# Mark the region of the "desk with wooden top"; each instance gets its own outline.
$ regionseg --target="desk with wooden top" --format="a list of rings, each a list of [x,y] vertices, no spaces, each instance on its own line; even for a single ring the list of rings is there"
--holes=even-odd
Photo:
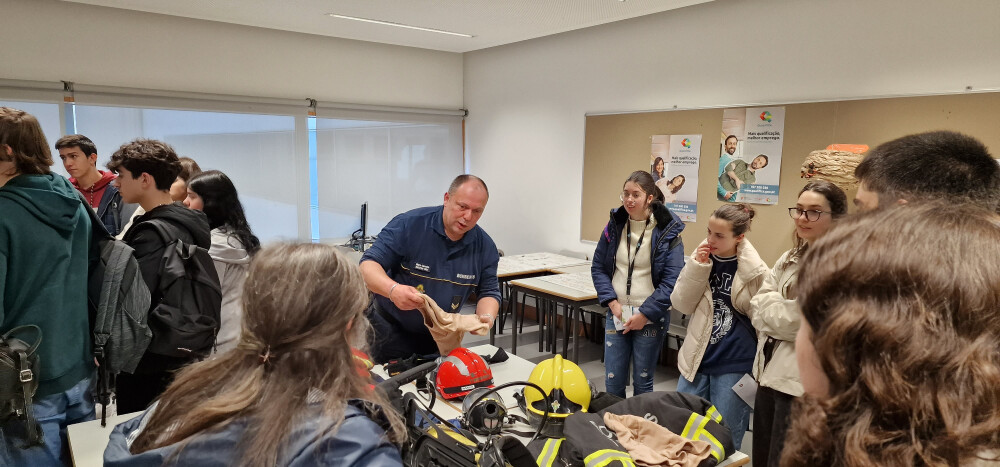
[[[519,381],[527,381],[535,364],[515,355],[509,355],[509,359],[504,362],[490,365],[494,383],[497,386],[510,382]],[[439,416],[447,420],[458,418],[462,413],[462,399],[445,400],[439,394],[435,394],[436,399],[433,411]],[[523,388],[514,386],[497,391],[509,412],[524,416],[513,396],[515,392],[520,392]],[[734,467],[746,465],[750,462],[750,458],[740,451],[736,451],[720,464],[719,467]],[[468,348],[475,353],[482,355],[491,355],[496,352],[497,347],[485,344]],[[404,393],[415,393],[417,389],[415,383],[410,383],[400,388]],[[513,435],[524,443],[528,442],[529,438],[515,434]],[[385,377],[384,372],[377,366],[375,372]],[[521,431],[534,431],[528,427],[517,427]],[[479,441],[484,441],[481,436]],[[422,396],[417,396],[423,400]]]
[[[115,426],[139,415],[138,413],[109,417],[106,427],[101,427],[99,419],[68,426],[69,444],[74,465],[78,467],[97,467],[103,465],[103,453],[109,441],[110,434]],[[516,381],[526,381],[535,365],[515,355],[510,355],[507,361],[490,365],[495,385]],[[433,411],[445,419],[454,419],[461,415],[461,400],[446,401],[437,394],[437,400]],[[522,389],[517,387],[511,387],[498,391],[509,411],[522,415],[512,394]],[[749,457],[744,453],[737,451],[722,463],[720,467],[742,466],[749,463]],[[498,349],[494,346],[486,344],[469,348],[477,354],[493,354]],[[416,392],[416,385],[411,383],[399,388],[405,392]],[[378,365],[374,371],[382,376],[386,375]],[[517,437],[525,443],[529,440],[523,437]],[[520,430],[528,430],[528,427],[524,427]]]
[[[589,271],[567,274],[557,274],[510,281],[507,285],[514,299],[518,292],[534,295],[537,299],[540,317],[544,308],[550,338],[548,342],[552,352],[556,353],[556,329],[558,305],[564,305],[564,337],[562,354],[568,358],[568,346],[570,338],[574,341],[573,360],[578,359],[579,341],[576,330],[576,314],[579,307],[597,303],[597,295]],[[517,354],[517,331],[512,336],[512,353]],[[514,313],[513,329],[517,328],[518,313]],[[543,350],[544,336],[539,341],[539,351]],[[524,307],[522,302],[520,316],[523,321]]]
[[[501,302],[501,308],[498,318],[498,325],[490,329],[490,344],[495,344],[495,337],[497,333],[502,334],[506,316],[508,312],[513,316],[514,308],[514,301],[507,285],[510,281],[544,275],[553,274],[555,270],[562,268],[581,266],[589,267],[589,260],[552,253],[532,253],[518,255],[504,256],[499,259],[497,274],[502,297]]]

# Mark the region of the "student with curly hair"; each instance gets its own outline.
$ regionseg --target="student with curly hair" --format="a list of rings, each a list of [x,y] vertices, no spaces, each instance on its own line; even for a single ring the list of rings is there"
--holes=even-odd
[[[992,210],[980,206],[937,203],[896,206],[845,219],[812,246],[800,265],[799,299],[804,321],[797,336],[796,349],[805,396],[796,403],[781,465],[928,465],[997,465],[1000,461],[1000,296],[1000,234]]]

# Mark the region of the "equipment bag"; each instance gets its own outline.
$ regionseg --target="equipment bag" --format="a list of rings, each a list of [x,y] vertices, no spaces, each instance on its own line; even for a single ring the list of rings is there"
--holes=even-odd
[[[11,329],[0,337],[0,424],[13,419],[25,420],[28,446],[42,444],[41,429],[35,419],[32,406],[33,398],[39,384],[39,358],[37,350],[42,339],[40,327],[33,325],[26,325]],[[12,336],[18,332],[32,329],[38,334],[33,344],[29,344]]]
[[[92,234],[88,280],[88,296],[93,354],[98,364],[95,394],[96,401],[104,406],[102,413],[102,427],[106,422],[107,408],[115,391],[115,376],[121,372],[132,373],[146,350],[152,337],[147,318],[151,301],[150,293],[144,281],[132,248],[124,242],[115,239],[81,196],[82,201],[90,214]]]
[[[209,355],[214,345],[220,324],[222,296],[218,274],[211,257],[205,248],[189,244],[175,237],[171,238],[164,225],[165,221],[154,219],[143,223],[152,226],[166,245],[159,272],[159,285],[160,299],[149,315],[149,323],[154,335],[148,348],[150,352],[171,357],[194,358],[203,358]]]

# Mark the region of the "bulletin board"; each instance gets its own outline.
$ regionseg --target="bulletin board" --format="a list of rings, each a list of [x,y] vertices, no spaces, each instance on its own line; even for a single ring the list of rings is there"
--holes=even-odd
[[[865,144],[873,148],[884,142],[909,134],[937,130],[954,130],[976,137],[987,146],[994,158],[1000,157],[1000,92],[785,104],[784,142],[781,165],[779,202],[775,205],[754,205],[756,216],[748,237],[768,264],[773,264],[781,254],[792,246],[793,224],[786,209],[795,205],[798,193],[808,180],[800,178],[801,163],[811,151],[825,148],[831,144]],[[650,136],[664,134],[703,134],[700,157],[697,222],[687,223],[682,236],[687,255],[706,237],[708,216],[724,202],[716,200],[716,185],[721,148],[723,108],[586,116],[581,227],[581,240],[596,241],[608,220],[610,210],[621,205],[619,197],[625,178],[634,170],[650,170]],[[846,193],[850,202],[856,190],[852,189]]]

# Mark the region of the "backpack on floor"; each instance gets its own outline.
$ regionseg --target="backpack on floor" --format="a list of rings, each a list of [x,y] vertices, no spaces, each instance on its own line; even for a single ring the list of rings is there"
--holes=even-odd
[[[14,327],[0,337],[0,424],[13,419],[25,420],[28,446],[42,444],[41,430],[35,419],[32,406],[33,398],[39,384],[39,358],[37,350],[42,339],[40,327],[33,325]],[[33,329],[38,335],[32,345],[11,336],[26,329]]]
[[[116,375],[121,372],[133,373],[153,336],[147,321],[151,300],[150,293],[144,281],[132,248],[124,242],[114,239],[84,198],[80,197],[90,214],[92,234],[88,280],[88,295],[93,354],[98,364],[95,394],[96,401],[105,407],[102,417],[102,427],[106,422],[106,413],[115,389]]]
[[[164,220],[154,219],[144,222],[155,230],[166,245],[160,264],[159,283],[160,300],[149,314],[149,323],[154,335],[147,351],[155,354],[173,357],[200,359],[210,355],[220,327],[222,296],[220,282],[213,260],[205,248],[189,244],[169,234]]]

